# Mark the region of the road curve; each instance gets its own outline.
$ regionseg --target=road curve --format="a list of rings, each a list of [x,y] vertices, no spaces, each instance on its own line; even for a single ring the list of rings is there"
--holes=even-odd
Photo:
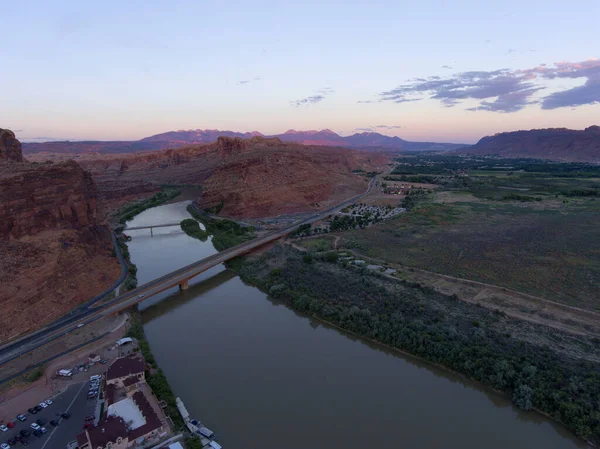
[[[371,190],[374,185],[374,177],[365,192],[350,198],[326,210],[279,230],[272,231],[262,236],[210,256],[155,279],[109,301],[93,308],[75,309],[53,323],[43,328],[0,346],[0,366],[4,365],[26,353],[39,348],[74,330],[81,324],[87,324],[106,316],[128,308],[137,303],[193,277],[212,267],[249,252],[258,247],[287,235],[302,225],[316,222],[366,196]]]

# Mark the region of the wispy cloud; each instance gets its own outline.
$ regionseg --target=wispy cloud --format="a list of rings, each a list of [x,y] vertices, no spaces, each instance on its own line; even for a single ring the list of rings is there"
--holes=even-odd
[[[289,102],[295,107],[307,106],[316,104],[321,102],[329,95],[335,92],[333,88],[329,87],[325,87],[317,90],[315,94],[298,100],[296,100]]]
[[[365,104],[373,103],[376,101],[372,100],[360,100],[356,102],[358,103]]]
[[[452,69],[452,67],[447,65],[442,65],[441,68],[446,69]]]
[[[370,125],[367,127],[355,128],[354,131],[361,132],[374,132],[381,129],[389,130],[396,129],[400,129],[403,127],[400,125]]]
[[[380,94],[381,100],[399,103],[422,100],[427,98],[439,100],[444,107],[453,107],[465,100],[479,100],[478,106],[467,109],[509,113],[519,111],[527,106],[539,102],[531,100],[534,94],[547,88],[541,81],[558,78],[586,78],[584,85],[547,95],[540,100],[543,109],[552,109],[569,106],[576,106],[600,102],[600,60],[592,59],[587,61],[577,63],[559,62],[551,66],[543,65],[525,70],[502,69],[491,71],[472,71],[459,73],[443,78],[436,76],[414,79],[393,89]]]
[[[391,130],[392,129],[399,129],[404,128],[400,125],[376,125],[372,127],[374,128],[378,128]]]
[[[251,83],[255,81],[259,81],[263,79],[260,77],[253,77],[252,79],[242,80],[237,83],[239,85],[245,85]]]

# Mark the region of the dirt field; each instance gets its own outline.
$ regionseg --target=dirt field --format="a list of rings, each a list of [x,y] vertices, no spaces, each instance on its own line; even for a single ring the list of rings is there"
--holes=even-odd
[[[410,266],[459,278],[479,281],[542,297],[560,303],[600,311],[600,234],[596,224],[600,222],[600,202],[588,199],[572,200],[567,203],[552,200],[541,203],[494,202],[477,199],[468,194],[436,193],[436,200],[421,205],[411,212],[362,230],[355,230],[338,233],[341,247],[347,247],[367,256],[406,266]]]

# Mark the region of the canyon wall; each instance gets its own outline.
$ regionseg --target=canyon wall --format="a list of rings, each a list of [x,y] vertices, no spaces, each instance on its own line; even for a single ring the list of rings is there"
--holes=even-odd
[[[20,141],[16,139],[15,135],[12,131],[4,129],[0,129],[0,162],[23,162],[22,151],[21,145]]]
[[[97,217],[97,192],[91,173],[72,161],[39,164],[25,162],[21,155],[19,142],[11,131],[0,129],[0,286],[0,306],[3,312],[0,316],[0,342],[35,329],[56,319],[83,302],[102,292],[119,278],[121,268],[117,259],[112,255],[113,247],[110,231]]]
[[[74,161],[54,164],[12,164],[8,167],[0,167],[0,201],[0,239],[18,238],[49,229],[73,229],[96,225],[96,189],[90,173],[84,170]]]

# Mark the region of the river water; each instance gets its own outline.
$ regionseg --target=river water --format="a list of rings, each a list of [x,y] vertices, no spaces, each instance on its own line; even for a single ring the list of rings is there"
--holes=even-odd
[[[218,265],[194,279],[188,291],[181,292],[176,288],[151,298],[140,305],[145,332],[156,360],[165,373],[176,396],[181,397],[191,414],[215,432],[225,449],[310,449],[330,448],[427,449],[446,448],[479,449],[585,448],[583,444],[562,427],[538,414],[520,412],[505,398],[419,360],[362,341],[293,311],[255,288],[244,284],[235,274]],[[216,252],[210,241],[202,242],[187,236],[178,227],[153,230],[129,231],[131,260],[137,265],[140,284]],[[175,222],[190,217],[185,209],[188,202],[178,202],[146,210],[127,224],[134,226]]]

